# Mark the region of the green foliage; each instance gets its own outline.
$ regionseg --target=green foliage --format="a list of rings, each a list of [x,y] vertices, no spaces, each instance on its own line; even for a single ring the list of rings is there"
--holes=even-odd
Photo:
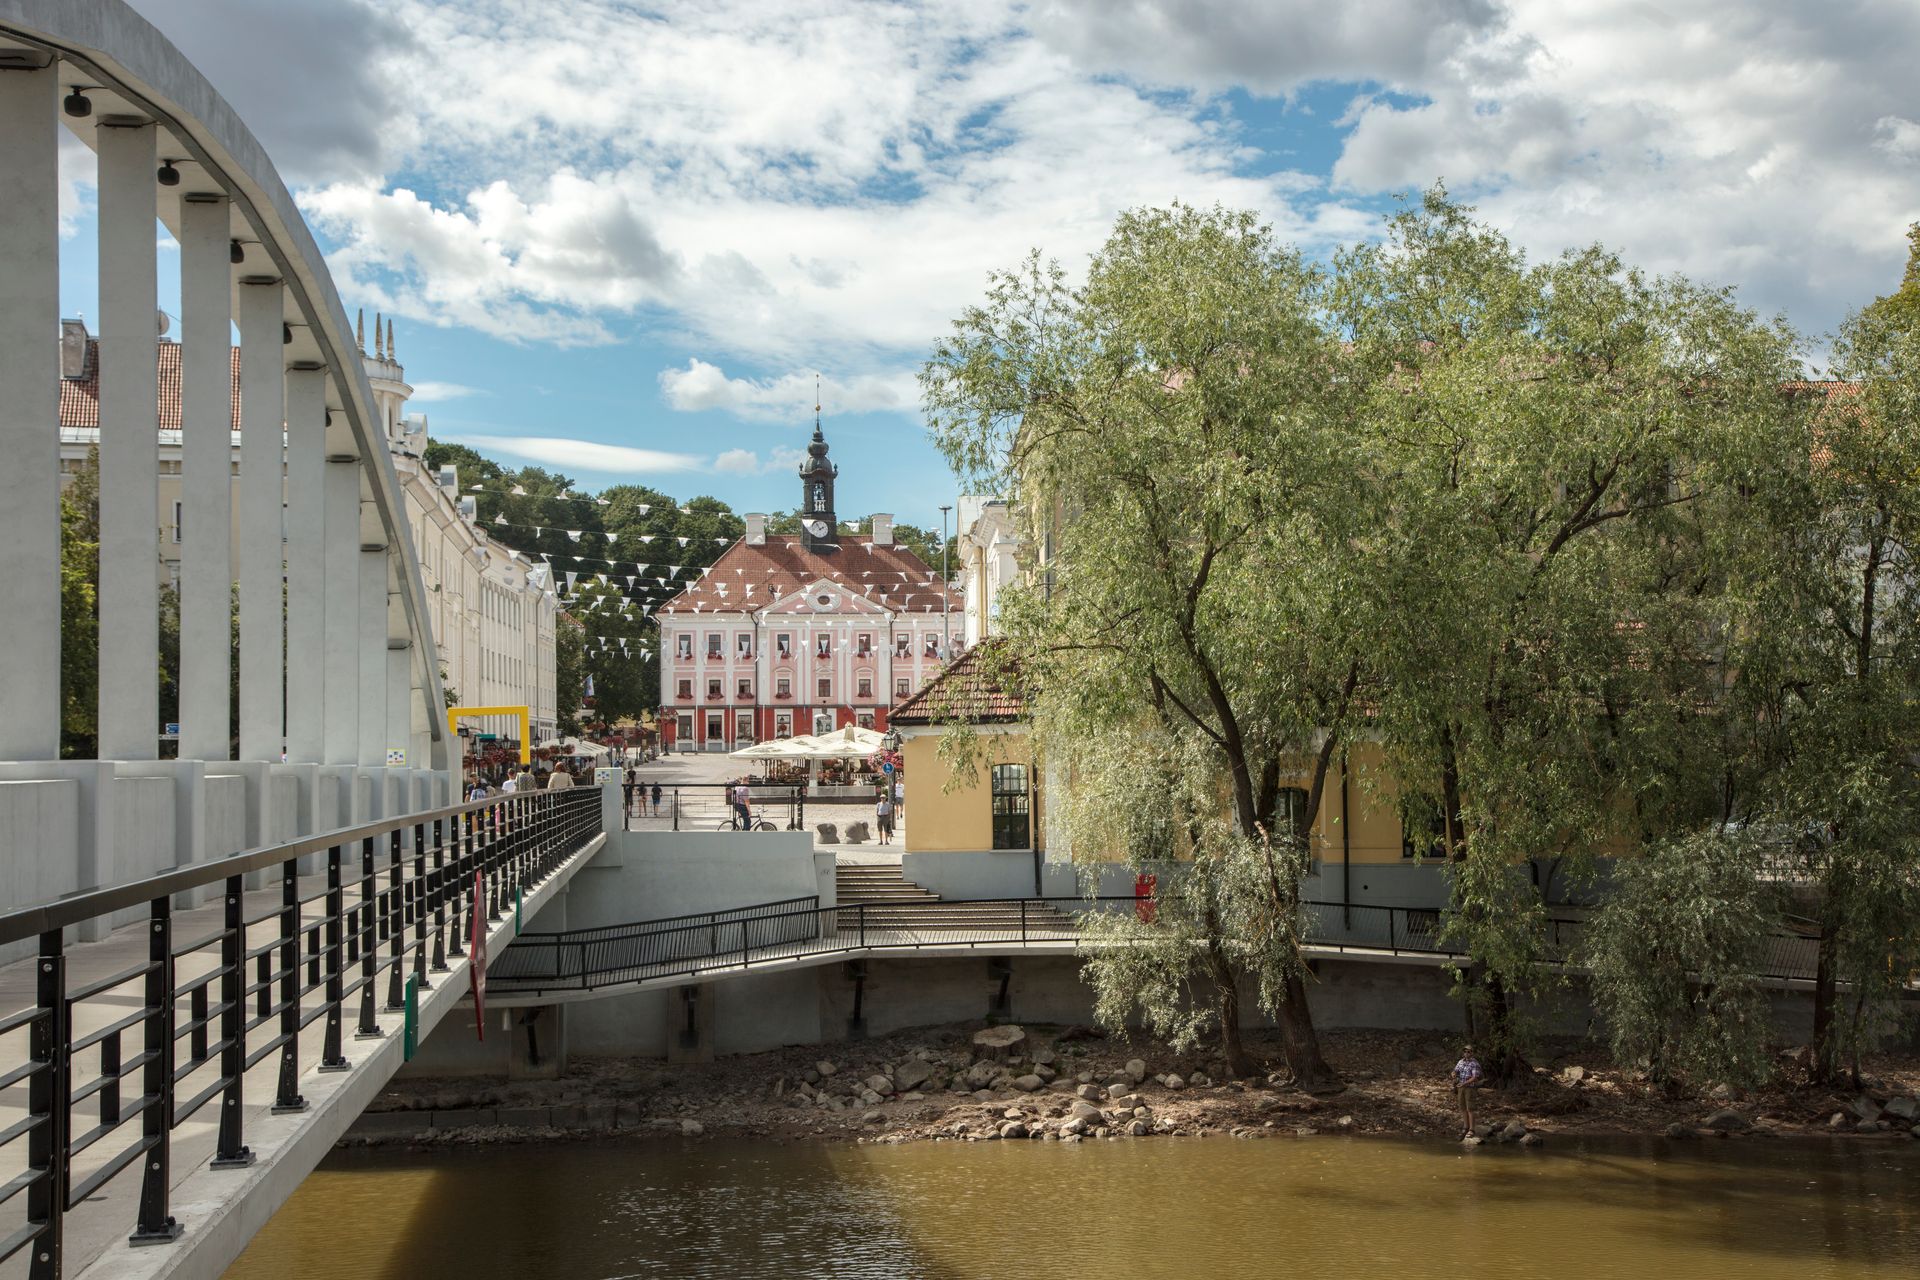
[[[1594,997],[1605,1020],[1614,1056],[1623,1063],[1644,1063],[1653,1079],[1670,1083],[1758,1085],[1768,1074],[1769,997],[1761,981],[1766,948],[1779,918],[1780,903],[1762,873],[1767,864],[1767,844],[1753,835],[1726,828],[1651,843],[1636,857],[1618,861],[1614,893],[1591,927],[1585,960],[1591,966]]]
[[[562,618],[555,627],[557,727],[562,735],[577,736],[581,730],[578,713],[583,704],[588,663],[583,628],[567,618]]]
[[[61,532],[61,751],[64,758],[93,758],[97,753],[98,663],[98,449],[89,451],[88,459],[60,498]]]
[[[1288,1029],[1289,1062],[1304,1081],[1326,1078],[1307,1008],[1295,925],[1305,849],[1297,831],[1275,829],[1281,781],[1309,774],[1314,802],[1352,707],[1364,637],[1342,588],[1359,525],[1348,384],[1335,376],[1341,345],[1318,320],[1326,302],[1324,276],[1247,214],[1179,208],[1123,215],[1078,292],[1037,258],[991,280],[986,305],[968,309],[921,374],[932,434],[956,468],[1000,492],[1017,492],[1028,515],[1049,519],[1058,557],[1050,577],[1002,597],[1007,663],[1018,666],[1040,751],[1072,784],[1055,788],[1054,820],[1088,859],[1114,853],[1138,863],[1179,854],[1189,910],[1169,908],[1159,932],[1198,928],[1202,945],[1089,949],[1085,969],[1109,1016],[1135,1000],[1171,1028],[1170,993],[1194,994],[1193,964],[1204,967],[1213,1010],[1179,1014],[1188,1030],[1211,1019],[1234,1070],[1243,1070],[1233,986],[1246,976]]]

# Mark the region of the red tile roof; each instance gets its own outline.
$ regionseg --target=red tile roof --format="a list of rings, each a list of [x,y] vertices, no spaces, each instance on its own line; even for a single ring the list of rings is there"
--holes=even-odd
[[[60,385],[59,424],[61,428],[97,428],[99,424],[99,355],[97,338],[89,338],[80,377],[62,377]],[[178,430],[182,425],[182,393],[181,348],[177,343],[162,341],[157,344],[158,413],[157,429]],[[230,428],[240,430],[240,350],[234,347],[230,352],[231,409]]]
[[[1003,661],[989,661],[990,656],[998,657],[999,646],[990,639],[961,655],[920,691],[888,712],[890,725],[921,726],[957,721],[976,724],[1020,722],[1027,716],[1022,698],[1001,685],[999,675],[1014,670]]]
[[[877,546],[869,539],[845,534],[837,550],[824,553],[803,548],[800,535],[767,535],[764,546],[737,541],[716,560],[709,571],[655,611],[660,614],[677,614],[755,611],[780,602],[820,580],[833,582],[851,595],[893,613],[920,614],[962,609],[958,594],[950,591],[913,551],[902,545]]]

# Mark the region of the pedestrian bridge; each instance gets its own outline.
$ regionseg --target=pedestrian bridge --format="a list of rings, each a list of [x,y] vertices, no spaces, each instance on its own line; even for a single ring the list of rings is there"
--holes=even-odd
[[[816,966],[851,958],[893,954],[927,958],[1073,954],[1084,945],[1083,922],[1090,914],[1117,914],[1150,920],[1153,902],[1132,896],[1078,896],[823,905],[817,897],[795,898],[726,910],[572,931],[521,934],[489,968],[489,1000],[500,1005],[550,1005]],[[1306,957],[1439,965],[1463,960],[1465,950],[1446,936],[1444,914],[1438,910],[1329,902],[1301,903],[1300,933]],[[1783,933],[1769,940],[1761,976],[1781,986],[1811,982],[1817,961],[1818,938]],[[1552,914],[1544,922],[1548,952],[1560,965],[1576,966],[1586,915],[1574,911]]]

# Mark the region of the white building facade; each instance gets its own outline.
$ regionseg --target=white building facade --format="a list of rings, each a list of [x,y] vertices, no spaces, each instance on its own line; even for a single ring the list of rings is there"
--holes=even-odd
[[[874,515],[865,536],[840,532],[832,495],[837,469],[827,458],[828,446],[817,426],[802,469],[802,534],[768,534],[765,515],[748,514],[746,534],[686,589],[655,612],[660,634],[662,742],[671,751],[730,751],[764,740],[830,731],[851,724],[885,731],[889,708],[920,690],[959,648],[957,597],[913,551],[894,542],[892,516]]]
[[[392,350],[392,324],[375,318],[373,350],[368,353],[361,331],[361,355],[404,500],[406,522],[431,602],[429,617],[445,689],[461,705],[527,705],[535,745],[558,737],[554,646],[558,603],[546,570],[489,538],[476,522],[473,496],[463,493],[453,467],[429,473],[421,459],[427,440],[427,419],[405,411],[412,390]],[[182,448],[179,345],[162,338],[157,345],[160,553],[156,570],[163,585],[179,586],[184,527],[191,518],[181,493]],[[60,454],[63,485],[85,464],[89,451],[98,445],[98,342],[79,320],[65,320],[61,338]],[[234,413],[228,427],[236,500],[230,504],[235,574],[240,553],[238,483],[241,437],[239,429],[239,350],[233,356]],[[517,738],[518,719],[496,716],[462,723],[467,730]]]

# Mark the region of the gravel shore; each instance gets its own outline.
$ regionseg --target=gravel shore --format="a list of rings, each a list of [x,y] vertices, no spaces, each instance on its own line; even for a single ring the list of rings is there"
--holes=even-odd
[[[978,1023],[912,1029],[882,1038],[727,1057],[703,1066],[668,1066],[648,1060],[581,1059],[560,1079],[484,1085],[471,1080],[406,1079],[394,1082],[345,1141],[349,1144],[505,1142],[609,1131],[683,1139],[726,1136],[788,1141],[1081,1140],[1168,1135],[1298,1136],[1363,1134],[1459,1140],[1462,1122],[1447,1078],[1460,1046],[1433,1033],[1323,1032],[1323,1052],[1345,1084],[1338,1093],[1311,1095],[1290,1085],[1276,1035],[1251,1033],[1248,1048],[1269,1067],[1250,1079],[1229,1080],[1223,1063],[1204,1053],[1177,1053],[1140,1033],[1123,1039],[1076,1027],[987,1028]],[[1677,1096],[1620,1070],[1590,1041],[1564,1041],[1541,1045],[1529,1070],[1506,1086],[1476,1093],[1477,1141],[1537,1145],[1558,1135],[1621,1134],[1690,1137],[1841,1135],[1860,1140],[1919,1140],[1920,1056],[1895,1054],[1871,1059],[1862,1091],[1807,1086],[1788,1046],[1776,1083],[1752,1094],[1720,1088]]]

